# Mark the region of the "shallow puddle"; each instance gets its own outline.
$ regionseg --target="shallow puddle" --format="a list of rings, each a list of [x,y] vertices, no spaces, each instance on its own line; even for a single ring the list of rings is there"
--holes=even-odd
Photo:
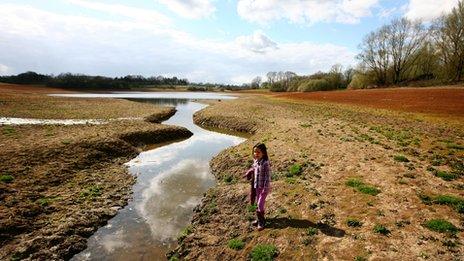
[[[127,164],[131,173],[137,176],[137,181],[133,189],[133,198],[126,207],[120,210],[116,216],[109,221],[107,226],[101,228],[89,239],[87,249],[73,257],[73,260],[166,260],[165,254],[175,246],[177,237],[182,229],[188,225],[193,213],[193,209],[200,201],[207,189],[215,185],[215,180],[209,169],[209,162],[212,157],[226,148],[243,142],[245,138],[205,130],[195,125],[192,118],[193,113],[205,107],[205,105],[185,100],[145,100],[143,101],[176,106],[177,112],[174,116],[163,124],[183,126],[193,132],[193,136],[186,140],[173,143],[144,152]]]

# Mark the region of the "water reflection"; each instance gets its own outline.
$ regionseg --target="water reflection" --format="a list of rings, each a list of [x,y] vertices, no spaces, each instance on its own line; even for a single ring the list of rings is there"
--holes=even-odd
[[[137,176],[137,182],[134,186],[133,200],[113,218],[109,221],[108,225],[98,230],[88,241],[88,248],[73,258],[75,260],[164,260],[166,252],[176,244],[175,240],[181,229],[187,225],[192,215],[192,210],[200,201],[204,192],[216,183],[209,169],[209,160],[223,149],[240,143],[245,139],[238,137],[205,130],[193,124],[192,114],[206,106],[201,104],[181,101],[176,103],[177,113],[163,124],[181,125],[189,129],[194,135],[189,139],[141,153],[138,157],[127,163],[130,172]],[[159,101],[150,101],[159,105]]]
[[[147,103],[153,104],[161,106],[171,106],[184,105],[188,103],[189,101],[189,99],[184,99],[170,98],[150,99],[137,99],[131,98],[127,100],[129,100],[138,102]]]

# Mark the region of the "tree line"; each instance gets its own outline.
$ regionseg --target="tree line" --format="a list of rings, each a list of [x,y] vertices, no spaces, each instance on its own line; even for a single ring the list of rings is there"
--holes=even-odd
[[[116,78],[101,76],[92,76],[80,74],[74,74],[68,73],[60,74],[56,76],[39,74],[35,72],[26,72],[17,75],[7,76],[0,76],[0,82],[19,84],[43,84],[50,87],[73,88],[100,89],[121,89],[143,87],[170,86],[183,85],[188,85],[189,83],[187,79],[180,79],[176,77],[171,77],[155,76],[146,78],[140,75],[129,75],[122,77],[114,77]]]
[[[360,52],[356,57],[359,62],[355,69],[349,68],[343,70],[340,65],[334,65],[329,72],[320,72],[305,76],[299,76],[292,72],[269,72],[266,76],[268,81],[263,81],[261,77],[254,78],[249,86],[253,88],[268,88],[272,91],[305,91],[330,90],[344,88],[372,88],[381,86],[428,85],[437,85],[447,83],[455,83],[463,81],[464,77],[464,0],[460,0],[448,15],[443,15],[427,25],[420,21],[412,21],[405,18],[396,19],[365,36],[359,46]]]

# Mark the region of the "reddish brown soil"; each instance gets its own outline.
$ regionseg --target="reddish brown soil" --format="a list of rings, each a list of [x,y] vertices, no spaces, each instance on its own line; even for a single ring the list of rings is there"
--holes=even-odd
[[[274,97],[285,98],[310,100],[334,102],[366,106],[383,109],[397,110],[411,112],[440,114],[454,116],[464,116],[464,88],[460,87],[423,88],[405,88],[365,90],[329,91],[305,93],[281,93],[274,95]]]
[[[64,93],[71,92],[71,91],[59,88],[48,87],[40,85],[20,85],[16,84],[0,83],[0,92],[5,92],[26,93],[36,93],[36,94],[40,93],[44,94],[55,93]]]

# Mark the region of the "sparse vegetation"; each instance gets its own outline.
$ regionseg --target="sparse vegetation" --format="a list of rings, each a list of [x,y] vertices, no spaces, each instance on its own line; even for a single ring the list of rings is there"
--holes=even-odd
[[[409,160],[406,156],[402,155],[395,155],[394,158],[395,161],[400,162],[409,162]]]
[[[345,182],[346,185],[354,188],[358,191],[362,193],[370,195],[375,196],[381,192],[378,188],[364,184],[361,180],[354,178],[352,178]]]
[[[229,240],[228,245],[228,247],[234,250],[239,250],[244,248],[245,244],[242,240],[236,238],[234,239]]]
[[[346,224],[350,227],[360,227],[362,226],[362,222],[357,219],[353,218],[348,218],[346,222]]]
[[[289,171],[289,175],[288,175],[289,177],[298,176],[301,174],[302,170],[302,166],[300,164],[296,163],[297,164],[293,164],[290,168]]]
[[[318,233],[318,229],[314,227],[309,227],[308,229],[307,227],[306,234],[306,235],[311,236],[317,235]]]
[[[379,224],[376,224],[374,227],[373,231],[376,233],[382,234],[383,235],[387,235],[391,233],[391,231],[383,225]]]
[[[252,250],[250,254],[250,257],[252,261],[269,261],[274,260],[274,259],[278,254],[278,250],[274,245],[266,244],[260,244],[255,246]]]
[[[458,232],[458,229],[453,224],[448,221],[441,219],[434,219],[427,221],[424,225],[425,227],[431,230],[442,233],[454,233]]]
[[[4,183],[11,183],[14,179],[14,177],[10,175],[1,175],[0,177],[0,181]]]
[[[177,241],[180,243],[190,234],[193,232],[193,228],[190,226],[186,226],[188,227],[183,228],[180,233],[178,237],[177,236]]]
[[[422,201],[424,203],[428,205],[433,204],[447,205],[455,208],[455,210],[459,213],[464,213],[464,199],[456,196],[450,195],[443,195],[429,196],[424,194],[420,194],[419,197]]]

